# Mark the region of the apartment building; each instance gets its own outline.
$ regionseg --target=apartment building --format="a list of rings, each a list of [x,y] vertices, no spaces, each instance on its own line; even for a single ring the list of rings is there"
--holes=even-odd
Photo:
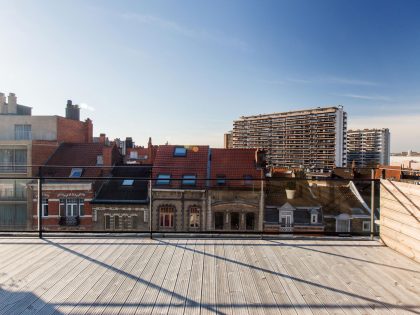
[[[294,168],[304,168],[310,170],[331,170],[334,166],[338,167],[345,166],[347,162],[346,149],[347,115],[342,106],[334,107],[319,108],[261,115],[245,116],[233,122],[232,144],[234,148],[260,148],[265,150],[268,164],[273,167]]]
[[[92,142],[93,123],[89,118],[84,122],[67,117],[53,116],[32,116],[32,107],[18,104],[16,94],[10,93],[6,99],[6,95],[0,92],[0,230],[20,230],[32,227],[27,188],[28,180],[23,178],[37,175],[39,167],[28,167],[28,165],[43,165],[58,147],[60,143],[67,142],[73,143],[78,142],[85,143]],[[73,106],[71,101],[67,101],[67,108],[71,107],[70,114],[77,118],[79,108]],[[16,176],[22,179],[9,179]],[[8,179],[1,179],[7,177]]]
[[[354,129],[348,130],[347,137],[347,146],[348,152],[347,156],[349,164],[353,163],[359,167],[365,167],[374,166],[379,164],[384,165],[390,165],[390,133],[388,128],[383,128],[381,129]]]
[[[230,131],[224,134],[224,147],[225,149],[229,149],[233,148],[232,135],[232,131]]]

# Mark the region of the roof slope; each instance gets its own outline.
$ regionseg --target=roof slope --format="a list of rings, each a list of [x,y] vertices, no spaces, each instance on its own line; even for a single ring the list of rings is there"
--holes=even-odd
[[[159,145],[157,151],[153,166],[153,178],[156,179],[159,174],[167,174],[171,175],[171,179],[175,178],[178,180],[171,180],[170,185],[166,185],[166,187],[173,188],[178,188],[182,187],[182,175],[195,175],[197,178],[197,183],[195,187],[202,188],[206,186],[208,160],[209,150],[209,146],[189,146],[187,147],[180,145]],[[186,156],[174,156],[174,152],[176,147],[185,147],[186,149]]]
[[[43,176],[60,177],[69,177],[72,168],[81,167],[91,167],[97,165],[97,155],[103,155],[104,144],[100,143],[63,143],[58,148],[53,155],[52,155],[43,168]],[[83,168],[82,177],[93,177],[102,175],[102,168]]]
[[[148,180],[138,180],[134,179],[132,185],[123,185],[124,179],[109,179],[103,185],[92,203],[109,204],[146,204],[149,202],[148,193]],[[149,178],[151,170],[151,166],[137,166],[134,165],[130,166],[114,167],[112,171],[112,177],[120,177],[128,179],[133,178]]]
[[[226,183],[225,186],[248,186],[253,184],[246,184],[243,180],[245,176],[250,176],[254,179],[261,179],[261,170],[257,170],[255,159],[255,149],[211,149],[211,169],[210,176],[212,180],[210,184],[212,186],[217,186],[217,182],[213,180],[223,175],[226,179]],[[229,181],[229,179],[237,179],[233,181]]]

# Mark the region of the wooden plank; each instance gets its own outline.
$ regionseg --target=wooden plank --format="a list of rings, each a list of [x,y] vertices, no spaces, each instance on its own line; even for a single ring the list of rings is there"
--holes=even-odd
[[[89,314],[100,314],[105,313],[105,310],[116,293],[120,288],[125,278],[131,275],[132,270],[140,257],[139,251],[136,251],[136,246],[128,246],[121,255],[112,266],[113,274],[110,281],[109,285],[105,286],[104,288],[98,296],[93,304],[88,311]]]
[[[402,234],[411,238],[419,242],[418,246],[420,249],[420,228],[419,229],[414,228],[397,220],[395,220],[391,218],[385,217],[381,217],[381,226],[384,226],[398,233]]]
[[[139,302],[143,296],[147,289],[149,285],[153,285],[150,281],[152,277],[154,272],[158,265],[165,251],[166,246],[159,242],[154,240],[155,246],[156,248],[153,253],[150,257],[146,262],[144,266],[140,276],[136,278],[136,282],[134,286],[129,293],[124,306],[121,310],[119,314],[134,314],[138,307]]]
[[[49,266],[59,262],[62,257],[66,255],[66,252],[61,249],[57,247],[52,246],[48,246],[41,252],[34,253],[33,258],[32,256],[26,257],[19,262],[12,266],[12,268],[9,268],[7,272],[0,274],[0,283],[3,283],[3,287],[7,289],[14,288],[18,288],[24,286],[29,280],[27,279],[35,278],[44,274],[48,270]],[[4,293],[3,291],[1,295],[0,293],[0,298]]]
[[[144,269],[148,264],[151,258],[156,252],[157,246],[153,245],[145,244],[147,245],[142,245],[143,249],[142,250],[136,249],[141,253],[141,257],[133,269],[131,273],[132,276],[126,278],[120,289],[116,294],[111,302],[112,303],[116,304],[116,306],[105,310],[104,313],[110,312],[110,314],[120,314],[126,312],[126,303],[129,296],[135,287],[137,283],[141,280],[144,273]],[[131,304],[127,307],[133,308],[138,307]]]
[[[402,213],[408,215],[410,215],[420,220],[420,212],[416,206],[412,204],[404,203],[402,203],[393,198],[389,198],[386,196],[382,196],[381,194],[380,201],[380,206],[381,212],[388,209]]]
[[[189,240],[187,241],[182,241],[178,245],[185,248],[184,258],[180,268],[176,283],[173,292],[169,309],[168,314],[178,314],[183,312],[186,303],[188,298],[187,295],[190,279],[193,261],[194,255],[194,251],[196,240]]]
[[[59,264],[62,268],[56,276],[47,280],[46,283],[42,283],[40,290],[31,290],[31,297],[26,299],[20,303],[14,304],[11,309],[6,312],[8,314],[30,314],[38,312],[45,314],[53,312],[54,310],[50,305],[51,300],[56,296],[60,296],[60,293],[64,291],[70,290],[76,276],[84,270],[92,266],[89,261],[83,259],[76,255],[76,261],[72,261],[73,255],[69,252],[62,264]],[[92,257],[106,255],[106,247],[93,245],[93,251],[87,250],[85,255]]]
[[[166,245],[165,250],[159,263],[154,271],[153,275],[150,281],[153,285],[153,287],[149,285],[146,290],[141,299],[138,307],[135,314],[150,314],[153,310],[158,295],[159,295],[161,287],[168,269],[172,261],[176,246],[172,246],[171,242],[167,242],[168,245]]]
[[[400,212],[395,211],[392,209],[385,209],[381,214],[381,218],[385,217],[396,220],[399,222],[403,223],[412,227],[416,229],[419,229],[419,223],[416,218],[408,214],[404,214]]]
[[[216,269],[215,246],[213,240],[205,240],[204,252],[205,252],[204,258],[203,275],[201,295],[201,314],[205,315],[214,314],[216,307]]]
[[[255,283],[252,277],[250,277],[251,271],[251,266],[249,266],[243,250],[243,241],[232,241],[234,245],[232,250],[235,256],[231,258],[238,262],[237,265],[239,275],[245,298],[245,302],[247,306],[249,313],[254,314],[260,314],[273,313],[273,310],[271,308],[267,309],[267,312],[263,312],[265,308],[262,305],[262,301],[259,293]],[[274,310],[274,312],[278,314],[278,311]],[[271,280],[268,280],[269,285]]]
[[[229,293],[230,291],[227,277],[226,276],[227,272],[226,265],[226,260],[225,256],[224,247],[219,244],[215,245],[216,269],[216,291],[217,311],[218,313],[227,314],[235,314],[231,306],[232,303],[231,298]],[[219,239],[217,242],[221,242]]]
[[[200,314],[200,309],[202,292],[203,276],[203,268],[205,255],[204,250],[204,246],[202,243],[195,246],[193,260],[191,271],[190,279],[187,294],[188,299],[185,304],[184,310],[184,314],[189,314],[193,315],[196,314]]]
[[[96,264],[90,274],[86,276],[86,280],[79,282],[79,285],[71,293],[66,296],[63,296],[59,301],[55,302],[57,314],[66,314],[70,312],[84,297],[89,291],[93,287],[98,283],[107,270],[104,266]],[[114,246],[114,250],[106,259],[108,265],[113,266],[115,262],[120,255],[121,250],[124,250],[124,246],[120,245],[115,247]],[[144,253],[146,246],[143,246],[139,252]],[[137,245],[134,250],[135,251],[139,250],[138,249]],[[104,244],[103,246],[108,246]],[[117,249],[119,250],[115,251]]]
[[[328,290],[325,288],[335,288],[325,284],[324,281],[323,275],[329,275],[327,270],[321,273],[317,273],[312,269],[305,265],[299,257],[305,255],[305,251],[295,246],[289,246],[287,254],[283,256],[286,269],[290,274],[302,280],[300,281],[296,285],[308,304],[315,306],[311,308],[314,314],[326,314],[331,311],[335,314],[345,314],[337,302],[337,297],[334,290]],[[312,264],[318,264],[318,255],[312,256]],[[298,285],[303,285],[301,290]]]
[[[172,261],[165,275],[165,278],[161,286],[161,290],[160,290],[153,309],[152,314],[168,314],[169,309],[173,291],[175,286],[185,251],[182,247],[178,246],[178,242],[173,246],[177,246],[173,255]]]
[[[251,275],[259,293],[260,293],[260,298],[263,306],[267,306],[264,308],[265,313],[272,314],[278,313],[280,312],[276,305],[282,308],[291,307],[288,305],[278,305],[275,297],[271,289],[270,285],[272,286],[274,284],[269,283],[269,278],[271,283],[272,279],[269,274],[275,275],[275,277],[281,277],[273,268],[273,266],[268,265],[266,260],[261,255],[260,249],[261,243],[254,239],[253,243],[243,247],[244,253],[247,260],[247,264],[251,270]]]
[[[399,193],[400,191],[404,194],[414,197],[420,197],[420,187],[411,183],[399,182],[395,181],[381,180],[381,190],[383,187],[393,192],[395,192]]]

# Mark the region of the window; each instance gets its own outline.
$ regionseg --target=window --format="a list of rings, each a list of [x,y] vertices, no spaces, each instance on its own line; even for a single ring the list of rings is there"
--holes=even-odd
[[[97,155],[97,165],[102,165],[104,164],[103,155]]]
[[[0,173],[26,173],[27,155],[27,149],[0,149]]]
[[[190,227],[194,228],[198,228],[200,225],[200,211],[198,207],[190,207]]]
[[[174,225],[174,207],[166,206],[160,208],[160,227],[167,228],[172,228]]]
[[[83,170],[82,168],[72,168],[70,174],[69,178],[70,177],[77,178],[77,177],[81,177]]]
[[[196,185],[196,175],[183,175],[182,184],[184,185],[188,185],[192,186]]]
[[[44,217],[48,216],[48,199],[44,198],[42,200],[42,216]]]
[[[174,150],[174,154],[172,154],[176,157],[185,157],[187,153],[187,149],[184,147],[176,147]]]
[[[316,224],[318,221],[318,215],[316,213],[312,213],[311,216],[311,224]]]
[[[62,217],[66,217],[84,216],[84,199],[76,199],[73,198],[69,199],[60,199],[59,207],[60,211],[60,216]]]
[[[104,226],[105,230],[109,230],[111,228],[110,215],[105,215],[104,218]]]
[[[130,179],[125,179],[124,181],[123,179],[122,185],[125,186],[132,186],[134,182],[134,180]]]
[[[138,218],[137,216],[133,216],[131,217],[132,223],[132,229],[137,229],[138,227]]]
[[[217,185],[222,186],[226,184],[226,176],[224,175],[217,175],[216,178],[217,178],[216,181]]]
[[[363,221],[362,231],[363,230],[365,232],[370,232],[371,228],[370,221]]]
[[[136,151],[130,151],[130,159],[138,159],[138,152]]]
[[[244,184],[247,185],[251,184],[253,183],[252,179],[254,178],[250,175],[245,175],[244,178]]]
[[[120,217],[116,215],[114,217],[114,229],[118,230],[119,228],[120,230]]]
[[[169,185],[170,183],[170,179],[171,175],[169,174],[159,174],[157,178],[156,184],[159,185]]]
[[[129,228],[129,222],[128,217],[129,216],[125,215],[123,216],[122,217],[122,224],[123,230],[128,230]]]
[[[24,124],[22,125],[15,125],[15,140],[31,140],[32,138],[31,125]]]

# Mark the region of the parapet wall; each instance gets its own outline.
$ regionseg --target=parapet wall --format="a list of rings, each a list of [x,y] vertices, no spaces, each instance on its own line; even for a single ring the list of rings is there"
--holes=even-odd
[[[382,240],[387,246],[420,263],[420,185],[402,182],[386,180],[381,180],[380,199],[380,236]]]

